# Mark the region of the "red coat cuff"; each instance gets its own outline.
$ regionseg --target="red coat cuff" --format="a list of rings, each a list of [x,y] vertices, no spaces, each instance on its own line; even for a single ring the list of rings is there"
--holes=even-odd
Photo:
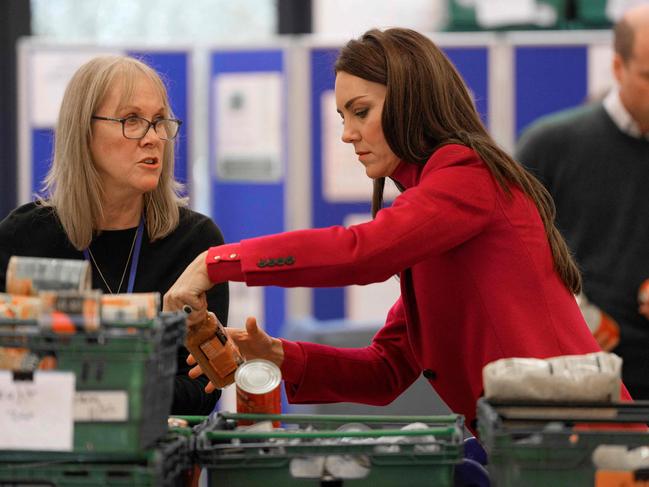
[[[210,281],[216,284],[228,281],[244,281],[244,276],[241,268],[240,243],[233,243],[209,248],[206,258],[207,270]]]
[[[283,347],[284,355],[284,359],[281,367],[282,377],[285,383],[297,385],[301,383],[303,374],[305,361],[304,352],[301,346],[297,343],[280,338]]]

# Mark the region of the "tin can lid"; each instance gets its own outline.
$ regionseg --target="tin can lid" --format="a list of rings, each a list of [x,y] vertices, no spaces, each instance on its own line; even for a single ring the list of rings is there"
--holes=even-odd
[[[271,391],[278,387],[281,381],[281,372],[279,367],[274,363],[264,359],[253,359],[245,362],[236,369],[235,376],[235,381],[238,387],[247,392],[253,394],[263,394]]]

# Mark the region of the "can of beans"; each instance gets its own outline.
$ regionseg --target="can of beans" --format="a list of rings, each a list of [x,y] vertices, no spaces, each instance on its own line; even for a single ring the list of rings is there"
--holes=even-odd
[[[638,292],[638,302],[641,304],[645,304],[649,302],[649,279],[646,279],[640,286]]]
[[[253,359],[245,362],[239,366],[235,374],[237,413],[264,414],[281,414],[281,393],[280,389],[281,375],[279,367],[272,362],[262,359]],[[240,425],[252,424],[253,421],[239,420]],[[273,421],[273,426],[279,427],[279,421]]]
[[[28,257],[12,256],[9,261],[6,273],[6,292],[12,294],[36,296],[39,291],[48,290],[56,291],[65,290],[85,291],[91,289],[91,271],[89,263],[85,260],[63,259]]]

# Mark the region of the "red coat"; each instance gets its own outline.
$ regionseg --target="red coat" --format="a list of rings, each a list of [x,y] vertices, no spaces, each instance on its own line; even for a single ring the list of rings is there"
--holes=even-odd
[[[247,240],[238,244],[212,248],[207,256],[208,270],[213,281],[243,280],[250,285],[303,286],[315,287],[373,283],[400,273],[401,296],[390,311],[385,324],[367,348],[345,349],[308,343],[284,341],[285,358],[282,369],[290,402],[299,403],[351,401],[377,405],[389,404],[422,373],[452,410],[466,416],[469,425],[476,414],[476,401],[482,394],[482,367],[489,362],[506,357],[544,357],[600,351],[584,321],[573,296],[556,274],[544,227],[534,203],[515,187],[510,198],[504,194],[476,153],[461,145],[446,145],[435,152],[423,167],[402,162],[392,176],[407,188],[391,206],[380,211],[375,220],[361,225],[297,231]]]

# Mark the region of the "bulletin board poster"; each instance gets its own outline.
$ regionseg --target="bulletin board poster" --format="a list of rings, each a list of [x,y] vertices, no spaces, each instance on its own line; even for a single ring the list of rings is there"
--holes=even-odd
[[[226,242],[235,242],[254,237],[281,232],[286,229],[285,209],[287,141],[287,92],[285,48],[246,49],[218,48],[210,51],[209,94],[209,160],[211,184],[211,216],[221,229]],[[278,287],[257,288],[231,283],[229,324],[242,327],[247,316],[256,316],[259,323],[272,335],[278,335],[285,320],[286,290]]]
[[[345,225],[355,215],[368,214],[371,203],[372,183],[367,177],[350,144],[345,144],[340,140],[342,131],[340,117],[336,112],[334,93],[335,76],[333,68],[339,49],[331,47],[312,47],[310,53],[311,98],[310,102],[312,118],[311,131],[311,155],[313,164],[312,191],[313,226],[317,228],[335,225]],[[483,121],[488,125],[489,61],[489,45],[440,45],[467,83]],[[341,288],[314,289],[313,298],[313,312],[316,319],[325,320],[346,318],[358,308],[354,303],[346,303],[346,299],[364,293],[351,291]],[[386,201],[390,201],[399,193],[395,188],[386,182]],[[395,293],[396,286],[388,285],[388,293]]]
[[[97,56],[120,55],[131,56],[141,60],[156,70],[165,82],[174,116],[184,121],[179,135],[175,142],[175,178],[183,184],[188,184],[188,142],[192,129],[189,115],[190,92],[190,75],[191,55],[189,51],[167,49],[151,50],[131,49],[119,47],[42,44],[26,42],[21,44],[18,52],[19,72],[18,88],[19,98],[19,145],[18,190],[19,204],[33,201],[35,195],[42,194],[43,182],[52,162],[54,143],[54,134],[60,106],[67,84],[77,69],[86,62]]]

